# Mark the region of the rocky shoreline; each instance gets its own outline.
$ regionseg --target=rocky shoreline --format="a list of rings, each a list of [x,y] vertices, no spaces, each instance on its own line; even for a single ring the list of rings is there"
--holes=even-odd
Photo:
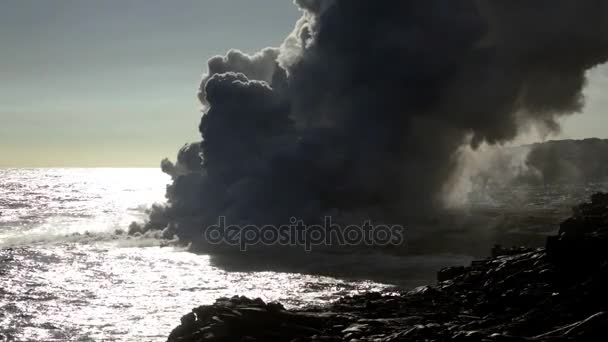
[[[506,249],[496,246],[489,258],[473,262],[469,267],[452,267],[439,271],[437,284],[397,293],[375,293],[343,298],[327,307],[292,311],[277,303],[265,303],[260,299],[249,299],[244,297],[220,298],[212,305],[201,306],[182,317],[180,325],[171,332],[168,342],[237,341],[371,341],[377,342],[414,341],[599,341],[608,339],[608,295],[606,291],[608,284],[608,194],[592,195],[591,202],[575,207],[573,216],[561,224],[559,235],[548,238],[546,247],[537,249],[521,248]]]

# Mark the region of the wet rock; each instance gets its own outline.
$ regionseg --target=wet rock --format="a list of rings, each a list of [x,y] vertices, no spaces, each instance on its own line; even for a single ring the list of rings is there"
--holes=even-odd
[[[533,251],[529,248],[521,246],[519,247],[504,248],[504,247],[500,245],[496,245],[492,248],[491,252],[491,256],[493,257],[508,256],[521,254]]]
[[[369,325],[365,324],[352,324],[347,328],[342,331],[343,334],[360,334],[368,330],[369,330]]]
[[[462,266],[458,266],[456,267],[449,267],[441,269],[438,273],[437,278],[438,281],[441,282],[453,279],[454,278],[461,275],[465,272],[466,268]]]

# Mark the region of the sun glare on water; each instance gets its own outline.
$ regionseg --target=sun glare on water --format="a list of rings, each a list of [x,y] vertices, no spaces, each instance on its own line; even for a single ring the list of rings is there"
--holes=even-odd
[[[126,230],[131,222],[145,219],[146,209],[154,203],[163,203],[165,187],[170,178],[156,169],[99,169],[0,169],[0,188],[4,190],[5,197],[0,208],[0,246],[17,246],[21,244],[46,243],[67,238],[77,239],[79,234],[97,234],[112,233],[117,230]]]
[[[6,196],[0,199],[0,303],[0,333],[21,341],[163,341],[188,308],[211,303],[220,296],[244,295],[283,302],[288,308],[325,303],[346,294],[383,289],[385,285],[367,281],[351,282],[328,277],[291,273],[269,272],[231,272],[215,267],[209,256],[194,254],[179,248],[160,248],[158,241],[140,240],[114,234],[117,229],[126,230],[131,222],[145,219],[147,207],[156,202],[163,202],[165,187],[170,178],[155,169],[0,169],[0,188]]]

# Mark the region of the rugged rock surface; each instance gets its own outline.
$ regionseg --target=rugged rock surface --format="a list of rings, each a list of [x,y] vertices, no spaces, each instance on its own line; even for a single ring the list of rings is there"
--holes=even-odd
[[[595,194],[591,201],[574,208],[574,216],[562,223],[559,235],[548,239],[546,248],[536,249],[518,248],[506,249],[496,246],[490,258],[473,262],[470,267],[445,268],[439,272],[437,285],[421,287],[403,293],[373,293],[352,297],[345,297],[328,307],[298,311],[286,311],[282,305],[239,297],[219,299],[215,304],[197,307],[182,318],[181,323],[170,335],[168,341],[202,342],[209,341],[370,341],[378,342],[409,341],[603,341],[608,339],[608,194]]]

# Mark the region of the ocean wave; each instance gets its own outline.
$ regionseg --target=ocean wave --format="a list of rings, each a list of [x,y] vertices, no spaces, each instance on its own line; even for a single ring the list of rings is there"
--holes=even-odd
[[[0,248],[7,248],[24,247],[40,245],[59,245],[79,243],[82,244],[111,243],[117,247],[139,247],[172,246],[177,244],[177,239],[173,240],[162,239],[160,231],[151,231],[144,234],[133,235],[128,235],[118,230],[113,232],[90,232],[66,234],[60,234],[49,232],[28,232],[16,234],[12,233],[0,235]]]

